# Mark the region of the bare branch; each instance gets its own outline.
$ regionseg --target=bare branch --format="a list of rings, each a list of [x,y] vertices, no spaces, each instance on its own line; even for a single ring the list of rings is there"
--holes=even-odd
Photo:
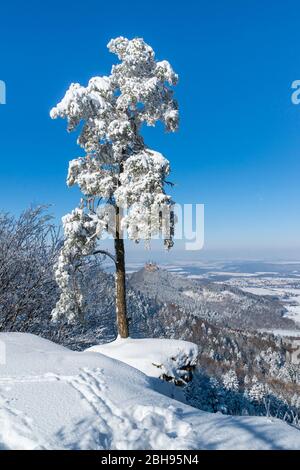
[[[98,254],[102,254],[108,257],[116,264],[116,259],[114,255],[109,252],[105,250],[97,250],[92,254],[94,255]]]

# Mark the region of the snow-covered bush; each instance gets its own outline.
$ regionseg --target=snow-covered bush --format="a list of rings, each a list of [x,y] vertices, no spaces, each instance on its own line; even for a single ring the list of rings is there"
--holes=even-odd
[[[53,267],[58,255],[60,239],[59,233],[53,224],[51,216],[47,212],[46,207],[40,207],[31,208],[22,213],[19,218],[4,213],[0,214],[0,330],[36,331],[41,323],[49,320],[51,311],[57,299],[58,293],[57,287],[53,277]]]

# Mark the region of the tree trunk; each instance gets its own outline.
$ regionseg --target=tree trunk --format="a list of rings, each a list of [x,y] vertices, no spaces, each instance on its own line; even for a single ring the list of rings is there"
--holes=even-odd
[[[125,256],[124,241],[120,229],[120,211],[118,207],[116,209],[116,234],[114,242],[115,246],[116,272],[115,276],[116,294],[116,305],[117,321],[118,333],[121,338],[127,338],[129,335],[127,314],[126,309],[126,290],[125,267]]]

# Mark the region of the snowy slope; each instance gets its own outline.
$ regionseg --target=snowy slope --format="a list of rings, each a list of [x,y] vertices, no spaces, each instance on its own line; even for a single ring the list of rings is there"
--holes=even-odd
[[[300,447],[300,432],[280,421],[253,417],[233,417],[203,412],[166,397],[157,391],[157,379],[150,378],[132,367],[103,355],[90,352],[74,352],[33,335],[18,333],[0,333],[0,340],[6,345],[6,360],[0,367],[0,449],[150,449],[244,449],[266,449],[283,448],[296,449]]]

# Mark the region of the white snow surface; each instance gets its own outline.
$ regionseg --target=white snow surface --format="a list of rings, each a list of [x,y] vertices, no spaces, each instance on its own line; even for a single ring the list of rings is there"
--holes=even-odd
[[[0,366],[0,449],[172,449],[300,449],[300,431],[278,420],[260,417],[235,417],[203,412],[160,394],[160,381],[149,377],[136,369],[99,353],[87,352],[74,352],[37,336],[21,333],[0,333],[0,340],[6,349],[6,360]]]
[[[149,376],[159,378],[164,374],[171,377],[177,377],[180,373],[180,367],[188,365],[195,365],[197,360],[198,350],[197,346],[190,342],[180,340],[160,339],[154,339],[150,338],[144,339],[126,339],[118,338],[117,340],[110,343],[90,347],[85,351],[100,353],[123,362],[139,370]]]

